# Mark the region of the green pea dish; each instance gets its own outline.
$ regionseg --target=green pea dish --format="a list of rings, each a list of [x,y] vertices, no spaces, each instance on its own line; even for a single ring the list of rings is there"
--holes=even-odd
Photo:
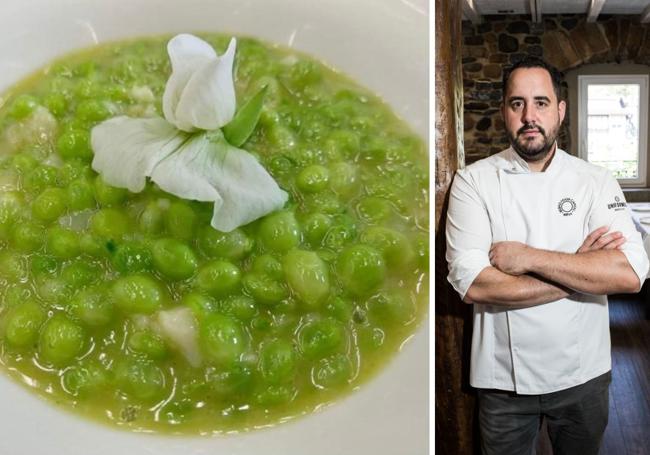
[[[162,97],[171,69],[166,48],[170,35],[104,44],[59,59],[5,92],[0,105],[0,361],[4,373],[57,405],[97,421],[137,431],[188,434],[206,434],[246,430],[267,426],[309,413],[352,392],[384,367],[423,320],[428,303],[428,161],[425,143],[376,96],[338,72],[302,53],[240,36],[234,65],[234,85],[239,108],[263,90],[263,100],[256,125],[242,146],[250,152],[289,197],[283,207],[226,233],[211,227],[213,204],[173,196],[151,181],[138,193],[111,185],[92,168],[91,130],[114,116],[144,118],[162,115]],[[221,56],[231,36],[200,34]]]

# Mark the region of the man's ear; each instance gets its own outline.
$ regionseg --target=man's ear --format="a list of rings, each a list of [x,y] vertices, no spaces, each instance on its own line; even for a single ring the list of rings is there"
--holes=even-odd
[[[560,100],[558,104],[558,108],[560,120],[560,123],[562,123],[565,117],[566,111],[566,103],[564,100]]]

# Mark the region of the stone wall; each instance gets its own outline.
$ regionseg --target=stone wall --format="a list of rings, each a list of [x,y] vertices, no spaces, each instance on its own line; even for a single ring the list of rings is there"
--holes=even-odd
[[[502,96],[502,67],[517,61],[527,54],[539,56],[563,71],[594,63],[634,63],[650,65],[650,24],[641,24],[634,21],[635,17],[625,16],[600,16],[598,23],[587,23],[585,15],[561,15],[557,16],[545,16],[543,23],[537,24],[530,21],[528,16],[486,16],[482,24],[475,25],[463,21],[463,53],[464,117],[464,136],[465,156],[467,164],[500,151],[508,146],[499,109]],[[571,141],[567,116],[559,135],[558,142],[562,148],[571,151]],[[563,98],[566,99],[566,83],[563,88]]]

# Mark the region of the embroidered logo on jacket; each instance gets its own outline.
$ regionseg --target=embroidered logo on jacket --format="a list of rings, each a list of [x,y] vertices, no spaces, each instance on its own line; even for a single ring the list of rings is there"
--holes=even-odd
[[[626,202],[624,200],[622,203],[619,196],[615,196],[615,202],[607,204],[607,208],[611,210],[612,208],[616,211],[624,210],[627,206]]]
[[[574,200],[570,198],[563,198],[558,204],[558,209],[560,213],[564,216],[569,216],[573,214],[576,209],[576,204]]]

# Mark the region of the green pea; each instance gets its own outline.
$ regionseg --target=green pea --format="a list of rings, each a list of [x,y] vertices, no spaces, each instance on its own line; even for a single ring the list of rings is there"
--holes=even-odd
[[[164,359],[169,354],[164,340],[150,330],[146,329],[133,332],[128,339],[128,348],[134,352],[142,354],[151,359],[157,360]]]
[[[100,210],[94,214],[90,220],[90,228],[93,233],[104,238],[114,239],[116,240],[121,238],[129,229],[129,219],[125,213],[117,209],[110,208],[106,208]]]
[[[9,112],[10,116],[17,120],[20,120],[25,118],[32,114],[32,113],[39,105],[38,99],[31,95],[24,94],[17,96],[12,104]]]
[[[48,188],[39,195],[32,203],[32,213],[35,218],[41,221],[47,222],[51,222],[57,219],[66,212],[66,199],[67,199],[65,191],[59,188]]]
[[[219,308],[220,312],[234,317],[240,320],[248,320],[254,317],[257,313],[255,302],[252,298],[242,295],[234,295],[220,302]]]
[[[94,197],[92,184],[86,178],[80,178],[71,182],[66,189],[67,197],[67,204],[70,209],[74,211],[82,210],[94,207],[96,203]]]
[[[339,296],[337,296],[328,300],[325,306],[325,311],[330,315],[340,322],[347,323],[353,319],[353,306],[351,302]]]
[[[13,285],[9,285],[6,289],[4,293],[3,300],[4,308],[8,309],[19,304],[23,303],[32,297],[33,293],[31,289],[31,285],[27,285],[22,283],[18,283]]]
[[[120,390],[133,398],[147,402],[154,402],[164,395],[166,386],[166,378],[163,370],[151,361],[139,359],[127,358],[118,362],[115,368],[115,380]]]
[[[300,243],[301,234],[299,226],[292,212],[286,211],[281,211],[269,215],[262,220],[259,229],[259,236],[264,246],[268,249],[275,252],[284,252],[296,246]]]
[[[12,167],[17,171],[22,174],[24,174],[34,169],[38,166],[38,160],[30,155],[26,153],[18,153],[13,156],[12,161]]]
[[[87,397],[92,394],[99,392],[109,384],[110,378],[110,374],[99,362],[93,361],[89,361],[66,369],[61,378],[61,386],[67,393],[73,396]]]
[[[367,303],[368,311],[371,317],[375,317],[378,321],[391,323],[408,324],[414,319],[416,311],[416,305],[414,299],[410,296],[409,292],[403,289],[393,289],[386,291],[382,291],[369,299]]]
[[[241,281],[241,273],[238,267],[231,263],[226,261],[221,261],[217,260],[205,264],[200,270],[196,278],[196,283],[198,288],[214,296],[221,296],[226,295],[238,289]]]
[[[20,213],[24,204],[23,196],[18,192],[9,191],[5,192],[0,192],[0,239],[5,240],[10,236],[11,229],[14,224],[20,217]]]
[[[265,381],[271,384],[281,384],[293,378],[296,370],[296,354],[292,346],[288,341],[281,339],[276,339],[264,344],[260,350],[259,369]]]
[[[202,319],[208,315],[216,312],[217,306],[216,302],[210,297],[198,292],[190,292],[182,296],[181,305],[189,307],[197,319]]]
[[[415,253],[408,238],[403,234],[389,228],[376,226],[368,229],[361,235],[361,242],[371,245],[381,252],[385,260],[386,264],[390,267],[402,270],[406,267],[413,263],[416,257]]]
[[[31,257],[31,271],[33,275],[38,276],[42,275],[53,274],[57,270],[58,266],[58,261],[53,257],[48,255],[42,254],[33,254]]]
[[[386,268],[384,260],[380,252],[368,245],[354,245],[346,248],[342,251],[337,260],[336,268],[338,276],[345,289],[356,295],[365,295],[371,292],[375,289],[383,282],[386,272]]]
[[[70,289],[67,285],[61,278],[53,277],[49,277],[46,275],[41,275],[37,282],[36,290],[42,301],[49,305],[60,305],[68,302],[72,293]]]
[[[38,343],[38,348],[39,358],[49,364],[59,367],[68,365],[83,352],[87,341],[87,337],[83,328],[66,317],[62,315],[55,315],[48,320],[42,327]]]
[[[300,328],[298,335],[298,343],[303,354],[306,358],[313,359],[321,358],[332,354],[345,347],[346,339],[346,335],[344,327],[338,322],[332,319],[319,319],[307,323]]]
[[[263,274],[265,274],[272,278],[276,280],[282,279],[284,276],[282,265],[276,258],[269,254],[264,254],[256,257],[255,258],[252,263],[252,271]]]
[[[92,327],[105,326],[113,320],[114,314],[114,305],[108,295],[103,285],[99,285],[85,289],[77,293],[71,300],[67,309],[71,317],[81,321],[87,325]]]
[[[67,109],[67,99],[63,93],[52,92],[44,98],[44,104],[47,108],[51,114],[58,118],[60,118],[66,113]]]
[[[70,159],[74,158],[86,160],[92,159],[93,153],[90,144],[90,137],[88,131],[77,129],[71,129],[61,134],[56,144],[59,155],[65,159]]]
[[[329,190],[319,192],[305,195],[303,203],[306,211],[311,212],[321,212],[327,214],[336,214],[341,213],[344,209],[343,205],[336,194]]]
[[[240,356],[245,350],[245,344],[244,331],[238,322],[230,317],[223,315],[217,313],[206,317],[199,324],[199,340],[202,351],[209,362],[219,365],[228,365],[233,363],[238,360]]]
[[[318,364],[312,369],[311,378],[313,384],[320,388],[331,388],[340,386],[350,381],[353,375],[353,368],[350,360],[345,354],[335,354],[337,355],[320,360]]]
[[[22,255],[18,253],[6,250],[0,252],[0,276],[10,282],[17,282],[22,281],[27,277],[28,267],[26,258]]]
[[[153,313],[162,307],[165,299],[164,291],[159,283],[147,275],[132,275],[117,279],[112,286],[112,295],[116,306],[126,314],[142,313],[147,314]]]
[[[240,260],[249,254],[252,250],[255,241],[250,238],[240,229],[236,229],[230,232],[226,233],[218,231],[210,226],[204,226],[200,231],[198,237],[198,245],[204,255],[211,258],[215,258],[219,257],[234,260]]]
[[[140,272],[149,271],[153,261],[151,252],[146,246],[136,242],[126,242],[117,246],[112,258],[113,267],[122,274],[132,274]]]
[[[339,157],[350,160],[353,160],[359,153],[361,146],[361,140],[357,132],[346,130],[338,130],[331,133],[325,143],[325,150],[328,155],[334,158]],[[341,117],[340,114],[335,114],[335,118]]]
[[[355,195],[359,187],[359,184],[357,174],[357,169],[355,165],[344,162],[338,162],[332,164],[330,167],[330,174],[329,185],[332,190],[346,200]]]
[[[102,121],[111,115],[110,110],[106,106],[105,102],[101,100],[91,99],[79,102],[76,111],[76,116],[83,121],[94,122]]]
[[[174,280],[182,280],[191,277],[196,271],[198,267],[198,261],[195,254],[189,246],[179,240],[166,238],[168,239],[160,239],[155,241],[152,247],[152,257],[155,268],[167,277]]]
[[[329,270],[327,266],[315,252],[294,249],[288,252],[283,260],[283,268],[287,282],[292,290],[301,302],[310,308],[317,308],[328,297],[330,290]]]
[[[3,317],[2,323],[4,330],[4,339],[11,347],[20,348],[33,346],[37,340],[40,328],[47,317],[45,310],[39,304],[32,300],[28,300],[17,304],[9,309]]]
[[[349,243],[357,237],[357,230],[355,221],[350,217],[346,215],[340,215],[333,220],[333,224],[327,232],[322,242],[323,246],[336,251],[340,250],[345,245]]]
[[[29,191],[40,191],[50,186],[55,186],[57,183],[58,173],[58,169],[52,166],[44,165],[40,165],[27,172],[24,178],[23,183],[24,188]]]
[[[147,205],[139,217],[139,226],[142,231],[147,234],[158,234],[164,229],[164,212],[157,202],[154,201],[147,204]]]
[[[320,165],[311,165],[304,168],[297,176],[296,183],[300,190],[307,193],[313,193],[321,191],[327,187],[329,179],[329,173],[328,169]]]
[[[128,192],[126,189],[114,187],[106,183],[102,177],[99,174],[94,181],[94,195],[97,202],[102,206],[113,206],[121,204],[127,196]]]
[[[243,279],[243,285],[247,292],[258,302],[268,305],[274,305],[289,296],[287,290],[282,284],[266,274],[253,272],[245,275]]]
[[[332,220],[330,216],[322,213],[313,213],[306,217],[302,224],[302,229],[306,239],[312,246],[319,246],[332,224]]]
[[[267,133],[267,138],[273,148],[283,152],[289,151],[295,148],[296,144],[296,139],[294,134],[291,129],[277,124],[279,125],[274,125],[268,128]]]
[[[101,277],[101,269],[96,265],[85,260],[78,260],[69,263],[63,267],[61,277],[65,283],[74,288],[79,288],[96,281]]]
[[[173,202],[165,213],[164,220],[167,231],[171,236],[183,240],[188,241],[193,238],[196,222],[196,215],[193,209],[185,203],[179,202]]]
[[[390,202],[383,198],[370,196],[363,199],[357,204],[357,211],[359,218],[371,223],[375,223],[386,219],[391,215],[392,209]]]
[[[109,252],[106,247],[108,243],[103,239],[99,238],[99,237],[88,232],[82,232],[79,237],[79,247],[81,252],[90,256],[95,257],[102,258],[107,256]]]
[[[79,237],[77,232],[58,226],[54,226],[48,229],[46,239],[46,251],[53,256],[62,259],[68,259],[77,256],[80,252]]]
[[[206,379],[211,391],[218,397],[224,399],[226,398],[230,400],[234,397],[242,395],[250,390],[253,384],[254,377],[252,368],[244,362],[235,362],[231,364],[222,366],[217,369],[207,370]]]

